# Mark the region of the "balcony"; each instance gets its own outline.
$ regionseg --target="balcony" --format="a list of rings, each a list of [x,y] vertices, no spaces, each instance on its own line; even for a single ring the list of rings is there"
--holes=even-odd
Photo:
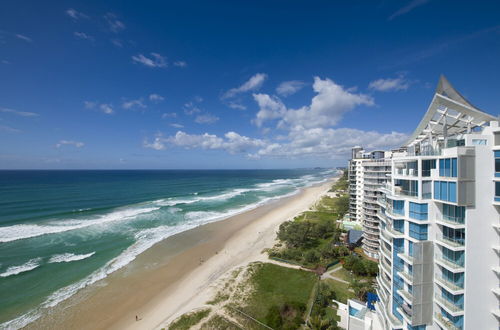
[[[450,228],[457,229],[461,229],[465,228],[465,223],[462,223],[453,221],[446,219],[442,218],[444,219],[440,219],[436,220],[436,223],[442,226],[446,226]]]
[[[381,244],[380,247],[380,249],[385,256],[390,260],[392,260],[392,258],[390,250],[387,248],[386,248],[384,244]]]
[[[397,256],[402,259],[408,264],[413,265],[414,261],[415,263],[415,258],[406,254],[402,253],[398,253]]]
[[[390,226],[386,226],[386,229],[389,234],[394,238],[402,238],[404,237],[404,233],[402,233],[396,230],[392,227]]]
[[[387,234],[385,230],[381,230],[380,232],[382,239],[384,239],[388,244],[392,244],[392,240],[390,236]]]
[[[434,298],[437,303],[444,309],[453,316],[458,316],[463,314],[464,313],[463,308],[464,307],[458,306],[447,300],[437,294],[436,294]]]
[[[461,287],[445,278],[439,276],[435,276],[435,281],[443,288],[454,295],[462,294],[465,292],[464,291],[463,287]]]
[[[403,278],[403,279],[406,283],[411,284],[413,283],[413,275],[408,273],[404,271],[400,271],[398,274],[399,276]]]
[[[450,237],[445,237],[443,236],[435,240],[437,243],[451,250],[456,251],[464,250],[465,248],[465,240],[463,239],[454,239]]]
[[[379,264],[383,270],[389,274],[390,276],[391,274],[391,270],[389,266],[385,261],[381,261]]]
[[[445,259],[442,256],[436,255],[435,260],[436,263],[442,267],[443,267],[454,273],[464,272],[465,270],[464,266],[459,263],[455,262],[451,260]]]
[[[410,304],[412,304],[412,300],[413,298],[412,294],[404,290],[397,290],[397,293],[402,296],[405,301]]]
[[[447,318],[440,313],[435,313],[434,315],[434,319],[439,326],[444,329],[453,330],[461,330],[462,328],[457,327]]]

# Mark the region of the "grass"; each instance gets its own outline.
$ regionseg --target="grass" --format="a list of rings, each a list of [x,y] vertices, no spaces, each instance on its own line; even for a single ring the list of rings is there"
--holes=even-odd
[[[182,315],[179,319],[174,322],[169,326],[169,330],[187,330],[196,325],[210,313],[210,309],[204,309],[202,310]]]
[[[283,267],[277,265],[265,263],[266,264],[256,264],[252,266],[255,267],[254,272],[250,279],[250,282],[254,289],[247,302],[245,307],[243,308],[244,312],[264,323],[266,315],[271,308],[275,306],[281,306],[287,303],[297,303],[307,305],[313,288],[317,280],[316,274],[310,272]]]
[[[204,324],[201,327],[201,329],[206,330],[212,329],[225,330],[237,330],[241,329],[235,325],[224,318],[218,315],[216,315],[211,318]]]
[[[354,279],[361,280],[369,280],[373,278],[369,276],[361,276],[353,274],[349,271],[343,268],[341,269],[336,271],[331,275],[349,282],[350,281],[354,278]]]
[[[337,298],[336,300],[346,304],[348,299],[353,298],[355,298],[355,294],[349,290],[348,284],[343,283],[332,279],[327,279],[326,278],[325,283],[329,285],[332,290],[335,291]]]

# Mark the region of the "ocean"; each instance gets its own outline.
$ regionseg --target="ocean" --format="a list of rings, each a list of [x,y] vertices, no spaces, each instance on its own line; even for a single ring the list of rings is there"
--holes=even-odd
[[[297,193],[300,188],[317,184],[335,175],[335,170],[315,169],[291,170],[122,170],[118,171],[94,170],[68,171],[0,171],[0,328],[15,329],[20,328],[34,321],[57,304],[73,295],[81,289],[102,279],[131,262],[138,255],[160,241],[180,232],[208,223],[221,220],[280,198]]]

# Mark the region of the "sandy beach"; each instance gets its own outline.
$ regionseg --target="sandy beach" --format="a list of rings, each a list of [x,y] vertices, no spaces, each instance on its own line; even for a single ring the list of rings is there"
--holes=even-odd
[[[265,261],[267,257],[263,250],[274,245],[279,225],[306,210],[327,193],[334,179],[320,185],[303,189],[300,193],[218,222],[207,224],[171,237],[157,244],[137,257],[133,262],[101,281],[81,291],[55,308],[53,312],[26,327],[40,329],[162,329],[182,314],[203,306],[216,292],[216,282],[233,269],[255,261]]]

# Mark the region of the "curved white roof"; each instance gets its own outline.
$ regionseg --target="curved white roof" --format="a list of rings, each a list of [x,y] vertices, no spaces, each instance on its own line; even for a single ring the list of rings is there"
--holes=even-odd
[[[435,136],[451,135],[465,133],[476,127],[483,126],[490,121],[497,120],[497,118],[484,112],[471,104],[457,91],[453,87],[442,74],[431,103],[425,115],[417,127],[404,146],[412,145],[421,141],[431,134]]]

